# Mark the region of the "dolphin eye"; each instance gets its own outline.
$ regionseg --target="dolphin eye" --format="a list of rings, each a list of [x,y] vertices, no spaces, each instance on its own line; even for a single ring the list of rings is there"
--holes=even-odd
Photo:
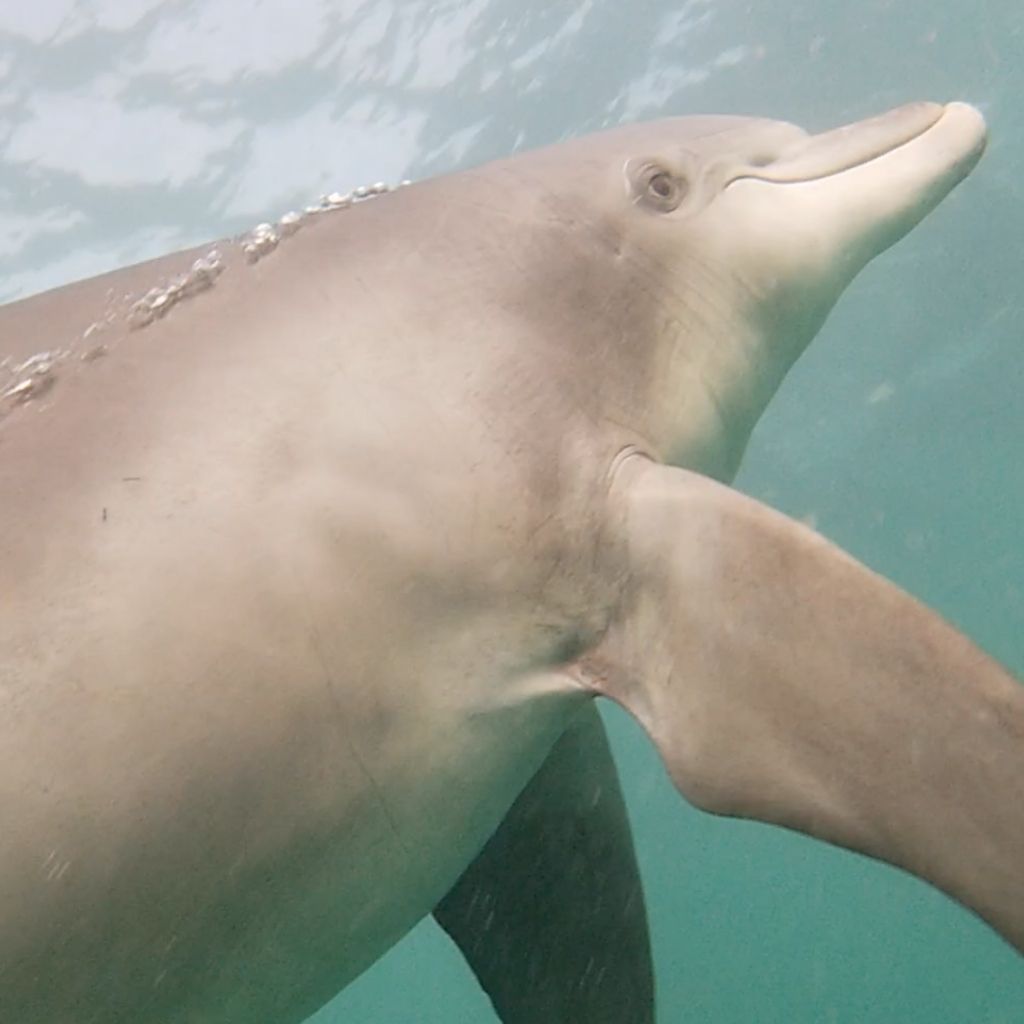
[[[667,199],[671,197],[674,189],[674,184],[670,176],[665,172],[658,172],[651,177],[648,183],[648,189],[656,196],[661,199]]]
[[[642,168],[634,180],[634,189],[638,201],[660,212],[670,212],[678,207],[688,190],[684,180],[661,165],[648,165]]]

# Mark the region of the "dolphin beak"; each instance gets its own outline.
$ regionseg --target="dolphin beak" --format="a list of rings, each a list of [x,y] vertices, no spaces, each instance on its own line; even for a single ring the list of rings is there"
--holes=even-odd
[[[763,217],[765,238],[784,240],[784,253],[793,268],[791,279],[829,283],[823,295],[842,289],[867,262],[892,245],[933,209],[969,173],[981,157],[986,143],[986,127],[982,114],[966,103],[920,103],[901,107],[880,116],[790,143],[772,163],[762,166],[735,166],[724,192],[744,207],[748,221],[755,216]],[[779,267],[779,244],[771,243],[773,266]]]
[[[962,178],[974,165],[984,149],[986,134],[984,120],[976,109],[964,103],[939,104],[922,102],[905,105],[880,115],[801,140],[784,151],[769,166],[739,170],[733,179],[749,178],[778,183],[803,183],[837,175],[875,161],[920,140],[959,151],[956,163],[962,166]]]

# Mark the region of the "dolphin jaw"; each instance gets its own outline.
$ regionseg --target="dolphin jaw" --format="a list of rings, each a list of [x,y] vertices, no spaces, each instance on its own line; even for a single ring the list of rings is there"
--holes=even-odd
[[[956,164],[965,163],[964,176],[974,165],[985,147],[986,133],[983,116],[970,104],[955,102],[944,106],[933,103],[908,104],[885,114],[800,140],[768,164],[740,166],[734,169],[726,185],[746,178],[781,184],[799,184],[839,175],[894,154],[922,139],[936,154],[948,149]]]
[[[806,138],[789,147],[767,166],[737,169],[733,179],[750,178],[779,183],[800,183],[832,176],[862,165],[887,154],[913,141],[933,128],[943,118],[944,108],[936,103],[915,103],[898,108],[881,115]]]
[[[965,104],[919,104],[826,136],[824,147],[816,149],[816,138],[795,141],[790,153],[814,156],[821,170],[823,152],[829,153],[835,172],[801,180],[770,180],[788,158],[727,183],[700,208],[666,216],[666,260],[672,260],[668,238],[675,223],[686,223],[687,243],[675,250],[679,288],[699,290],[694,309],[735,309],[739,318],[716,333],[705,323],[705,333],[725,336],[729,342],[688,350],[688,372],[701,367],[701,391],[710,393],[731,424],[729,453],[718,451],[712,476],[728,480],[762,411],[847,286],[865,265],[909,231],[967,175],[984,150],[985,128],[981,114]],[[695,397],[692,383],[686,393],[692,421]],[[693,284],[688,277],[695,264],[705,268]],[[675,438],[692,452],[692,438]],[[727,275],[715,271],[722,266],[731,268]]]
[[[735,176],[714,201],[725,217],[741,219],[747,225],[744,273],[752,292],[790,291],[806,305],[809,290],[818,292],[829,307],[863,266],[908,233],[972,170],[984,151],[987,131],[981,114],[965,103],[917,104],[799,143],[796,157],[779,159],[774,166]]]

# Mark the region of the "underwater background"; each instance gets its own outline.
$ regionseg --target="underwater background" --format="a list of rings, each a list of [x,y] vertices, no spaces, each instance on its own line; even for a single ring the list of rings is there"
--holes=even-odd
[[[0,302],[251,226],[331,192],[373,182],[420,178],[629,120],[703,112],[770,115],[819,131],[915,99],[968,99],[986,112],[993,139],[980,168],[925,223],[861,274],[769,409],[750,446],[736,485],[818,529],[941,612],[1022,678],[1024,674],[1024,9],[1019,0],[688,0],[276,0],[0,0]],[[652,924],[661,1022],[1012,1024],[1024,1023],[1024,962],[972,917],[923,884],[872,862],[765,826],[709,818],[681,803],[644,735],[623,714],[606,708],[633,820]],[[489,1024],[496,1019],[454,948],[429,920],[310,1022]]]

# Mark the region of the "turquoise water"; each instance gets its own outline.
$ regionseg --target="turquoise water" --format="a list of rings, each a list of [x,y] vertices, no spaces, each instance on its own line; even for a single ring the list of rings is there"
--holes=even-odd
[[[703,111],[765,114],[820,129],[916,98],[965,98],[983,107],[992,127],[992,146],[981,167],[935,216],[862,274],[778,396],[754,438],[738,486],[802,518],[937,608],[1020,675],[1024,675],[1024,287],[1024,119],[1024,10],[1017,0],[813,2],[468,0],[406,3],[105,0],[36,0],[0,8],[0,298],[7,299],[251,225],[325,192],[371,181],[421,177],[625,120]],[[1024,965],[980,924],[923,885],[880,866],[765,827],[709,819],[682,806],[643,735],[619,714],[609,714],[645,875],[655,945],[662,1021],[989,1024],[1024,1021]],[[488,1022],[494,1019],[467,970],[429,922],[317,1016],[315,1022]]]

